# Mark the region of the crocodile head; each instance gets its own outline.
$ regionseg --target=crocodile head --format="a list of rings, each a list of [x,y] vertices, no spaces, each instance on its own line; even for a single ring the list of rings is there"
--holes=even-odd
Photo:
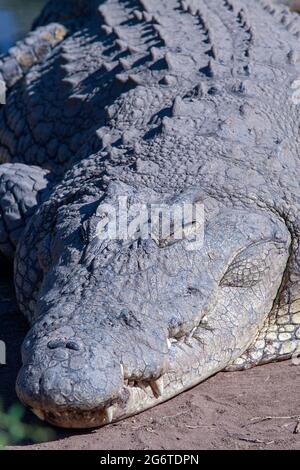
[[[137,413],[171,397],[223,369],[240,356],[253,341],[273,305],[281,285],[288,259],[291,239],[285,224],[276,214],[256,208],[229,207],[209,196],[192,191],[175,197],[165,196],[163,202],[182,207],[182,202],[201,203],[205,207],[204,240],[202,246],[194,245],[193,241],[201,226],[193,221],[181,238],[174,240],[174,234],[162,237],[143,237],[138,229],[131,238],[106,239],[99,228],[108,205],[116,207],[117,197],[108,195],[100,201],[91,196],[84,201],[67,203],[58,209],[51,229],[35,247],[43,274],[32,328],[23,344],[23,365],[17,380],[18,396],[39,416],[58,426],[67,427],[94,427]],[[148,204],[162,202],[161,196],[146,193],[130,196],[126,205],[131,207],[137,200]],[[28,234],[34,232],[34,225],[30,225]]]

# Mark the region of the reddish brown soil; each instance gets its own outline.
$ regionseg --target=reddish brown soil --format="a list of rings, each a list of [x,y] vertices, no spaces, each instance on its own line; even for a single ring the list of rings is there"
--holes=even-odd
[[[300,366],[292,365],[290,361],[259,367],[249,371],[237,373],[220,373],[193,389],[160,406],[134,417],[98,430],[79,432],[70,432],[56,429],[56,439],[45,444],[17,446],[11,449],[97,449],[101,450],[124,449],[164,449],[168,450],[179,449],[300,449],[300,433],[295,433],[300,417]],[[14,383],[20,363],[20,344],[27,327],[18,314],[11,286],[0,281],[0,339],[7,341],[7,366],[0,368],[0,396],[6,409],[17,399],[14,393]],[[41,424],[29,414],[26,419],[35,424]]]
[[[274,364],[239,373],[222,373],[193,389],[162,405],[128,420],[90,432],[76,433],[61,433],[60,438],[52,442],[33,446],[27,446],[28,449],[97,449],[102,450],[123,449],[164,449],[168,450],[179,449],[300,449],[300,434],[294,434],[298,420],[294,415],[300,415],[299,390],[300,380],[300,368],[287,363]]]

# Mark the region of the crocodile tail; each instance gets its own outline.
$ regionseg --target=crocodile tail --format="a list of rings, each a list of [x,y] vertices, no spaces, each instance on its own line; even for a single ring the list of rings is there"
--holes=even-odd
[[[24,40],[17,42],[15,46],[10,49],[7,54],[0,56],[0,80],[4,81],[8,90],[10,88],[25,75],[32,66],[45,60],[51,50],[65,38],[67,34],[67,30],[63,25],[56,23],[52,23],[45,27],[41,27],[30,33],[26,36]]]

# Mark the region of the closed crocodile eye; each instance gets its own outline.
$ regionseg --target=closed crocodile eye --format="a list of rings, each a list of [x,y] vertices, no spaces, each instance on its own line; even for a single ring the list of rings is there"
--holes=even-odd
[[[152,233],[152,237],[157,244],[162,248],[169,246],[179,241],[184,240],[189,240],[194,239],[196,235],[200,233],[201,225],[194,221],[190,223],[176,229],[175,231],[172,226],[170,236],[165,238],[161,237],[160,239],[155,236],[155,232]]]
[[[261,243],[252,245],[237,255],[230,265],[220,282],[220,287],[234,287],[249,288],[253,287],[262,281],[270,270],[271,267],[276,258],[284,249],[284,245],[273,241],[262,242]]]

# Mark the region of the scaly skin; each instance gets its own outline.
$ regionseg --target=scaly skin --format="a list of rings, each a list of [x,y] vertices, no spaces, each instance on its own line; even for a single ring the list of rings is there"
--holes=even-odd
[[[58,12],[51,1],[36,24],[43,29],[49,20],[67,28],[66,38],[39,64],[33,65],[11,90],[1,115],[0,153],[4,162],[37,165],[34,188],[18,181],[23,199],[37,202],[34,216],[15,207],[15,217],[23,228],[16,242],[9,217],[0,227],[0,239],[17,247],[15,259],[15,285],[20,308],[32,325],[23,347],[23,365],[17,381],[18,397],[39,416],[61,427],[95,427],[140,412],[185,390],[221,370],[238,369],[288,357],[300,350],[299,253],[299,111],[293,86],[300,75],[299,52],[300,19],[294,14],[261,0],[108,1],[68,2],[66,12]],[[187,241],[147,239],[101,241],[96,231],[106,204],[117,207],[118,197],[128,196],[129,209],[136,203],[178,204],[200,202],[205,206],[205,241],[202,249],[191,251]],[[1,166],[4,181],[13,167]],[[80,20],[77,8],[88,8]]]

